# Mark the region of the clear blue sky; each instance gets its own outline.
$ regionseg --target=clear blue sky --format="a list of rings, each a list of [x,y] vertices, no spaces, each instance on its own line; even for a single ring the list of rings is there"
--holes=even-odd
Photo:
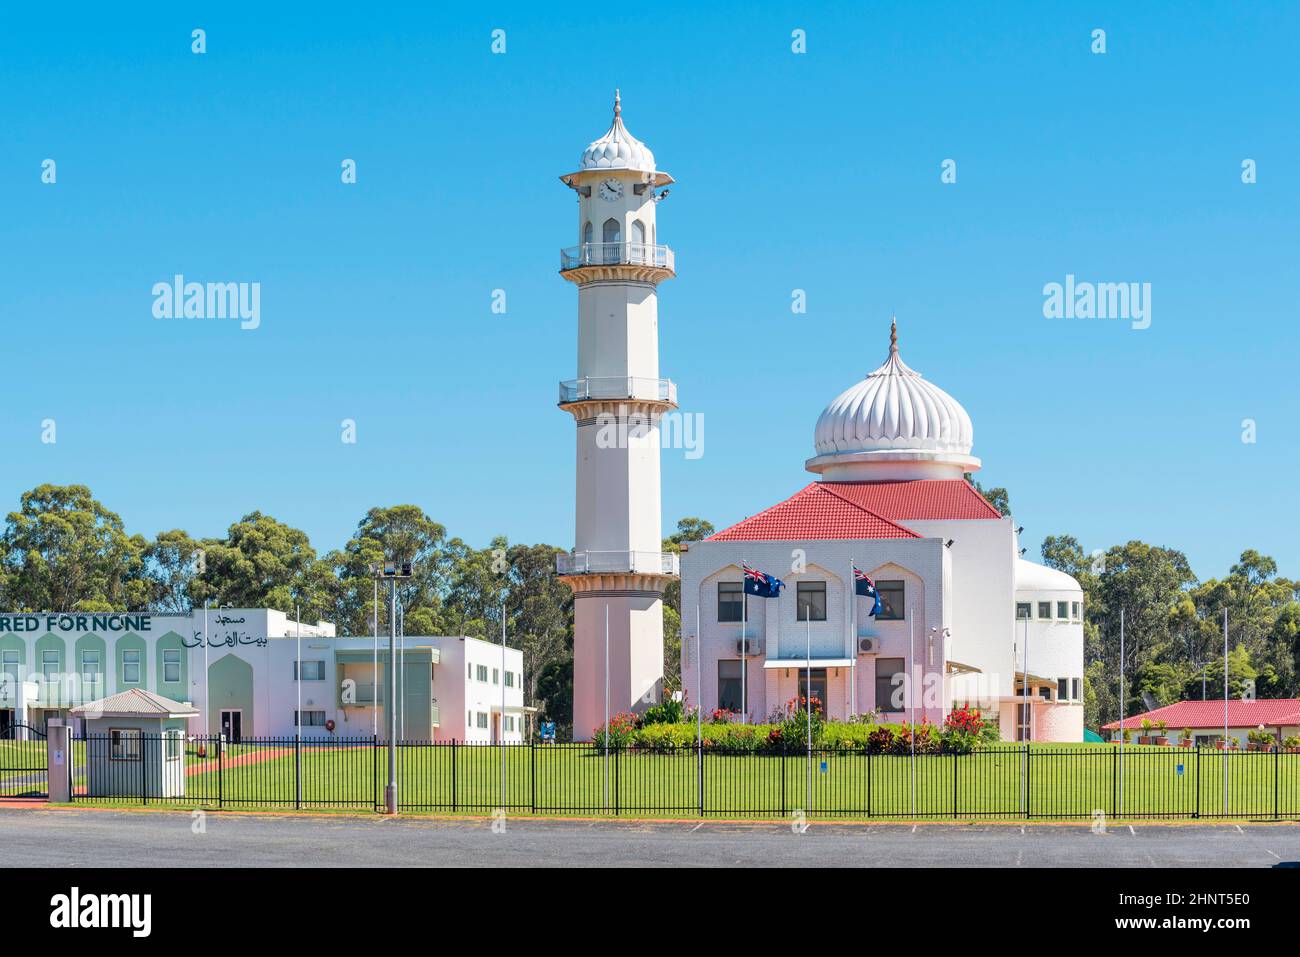
[[[474,545],[491,538],[572,544],[573,422],[554,407],[556,381],[575,374],[576,291],[556,275],[558,249],[575,241],[573,196],[556,180],[608,126],[613,90],[622,87],[626,123],[679,181],[659,213],[659,238],[676,248],[679,277],[661,287],[661,369],[678,382],[683,409],[705,414],[705,456],[664,453],[664,523],[691,513],[725,525],[783,498],[811,478],[802,468],[822,406],[885,357],[890,311],[898,313],[903,356],[970,410],[985,483],[1007,486],[1032,552],[1045,534],[1073,532],[1089,550],[1134,538],[1185,549],[1200,577],[1221,576],[1243,547],[1259,547],[1300,578],[1295,476],[1300,472],[1300,404],[1295,355],[1300,252],[1298,9],[1295,4],[763,4],[582,6],[364,5],[171,4],[5,8],[0,15],[0,243],[2,509],[39,482],[85,482],[138,533],[176,527],[211,536],[254,508],[306,529],[320,551],[342,544],[368,506],[413,501]],[[196,280],[261,282],[262,325],[152,319],[150,286],[178,272]],[[1065,278],[1152,283],[1153,325],[1042,318],[1042,286]],[[339,184],[342,159],[358,161],[358,185]],[[791,289],[807,290],[808,314],[790,314]],[[357,445],[339,442],[341,419],[358,421]],[[508,316],[490,313],[492,289],[507,290]],[[490,54],[490,30],[507,30],[507,54]],[[58,184],[40,184],[42,159],[57,160]],[[57,420],[58,444],[40,444],[42,419]],[[192,28],[207,29],[207,54],[190,53]],[[1089,52],[1091,29],[1107,30],[1107,54]],[[957,185],[939,183],[943,159],[958,161]],[[1258,184],[1240,183],[1242,159],[1258,161]],[[790,53],[792,29],[807,30],[807,54]],[[1241,443],[1242,419],[1258,421],[1258,443]]]

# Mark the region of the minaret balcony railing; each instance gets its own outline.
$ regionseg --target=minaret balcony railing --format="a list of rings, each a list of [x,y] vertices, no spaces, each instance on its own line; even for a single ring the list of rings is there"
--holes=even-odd
[[[560,382],[558,404],[562,405],[591,400],[638,400],[668,403],[675,406],[677,397],[676,386],[671,380],[639,377],[584,377]]]
[[[679,557],[678,553],[651,551],[624,551],[576,550],[570,553],[557,553],[556,558],[557,574],[564,575],[614,573],[670,575],[675,576],[679,575]]]
[[[673,251],[665,245],[632,242],[588,243],[561,250],[561,272],[584,267],[608,265],[630,265],[656,267],[675,272],[675,260]]]

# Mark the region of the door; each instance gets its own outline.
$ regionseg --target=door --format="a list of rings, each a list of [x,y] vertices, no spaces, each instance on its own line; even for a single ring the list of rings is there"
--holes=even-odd
[[[499,743],[502,741],[501,734],[501,715],[498,713],[494,713],[492,723],[492,738],[494,742]]]
[[[827,670],[823,668],[812,668],[810,676],[808,669],[799,669],[799,706],[802,710],[806,705],[805,699],[811,696],[812,700],[811,710],[827,715]]]
[[[239,744],[242,739],[242,711],[235,709],[221,711],[221,732],[225,737],[226,741],[231,744]]]

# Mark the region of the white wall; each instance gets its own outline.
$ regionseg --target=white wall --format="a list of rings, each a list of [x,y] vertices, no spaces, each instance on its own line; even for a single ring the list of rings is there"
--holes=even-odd
[[[931,538],[854,541],[742,542],[707,541],[693,544],[682,557],[682,676],[690,703],[702,701],[707,712],[717,706],[718,660],[738,658],[736,644],[742,625],[717,621],[717,581],[740,581],[743,561],[786,582],[781,599],[748,599],[753,613],[745,633],[763,640],[762,657],[749,663],[747,709],[752,719],[760,721],[792,695],[782,682],[797,688],[793,674],[806,652],[808,624],[797,618],[797,582],[802,579],[827,581],[827,621],[811,623],[814,656],[857,662],[857,712],[866,711],[874,701],[874,660],[878,657],[914,658],[922,674],[943,675],[945,658],[941,639],[931,639],[929,629],[949,627],[944,618],[944,547],[940,540]],[[851,563],[880,579],[901,578],[909,582],[907,600],[914,618],[899,622],[876,622],[866,615],[869,600],[855,597],[848,583]],[[858,632],[880,636],[881,652],[860,657],[850,623],[850,599],[858,601]],[[830,687],[831,717],[842,717],[850,707],[851,692],[840,699]],[[700,607],[702,681],[695,664],[695,604]],[[807,572],[791,571],[794,549],[802,549]],[[791,669],[763,669],[764,660],[790,659]],[[941,692],[929,719],[941,721],[945,703]],[[909,649],[909,623],[915,655]],[[932,656],[927,654],[927,642],[934,645]]]

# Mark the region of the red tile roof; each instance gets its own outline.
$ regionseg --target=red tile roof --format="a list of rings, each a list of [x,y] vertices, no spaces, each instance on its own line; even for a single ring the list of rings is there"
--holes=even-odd
[[[823,484],[855,503],[876,513],[895,521],[920,520],[985,520],[1002,518],[1001,514],[991,505],[964,479],[935,479],[863,482],[828,482]]]
[[[1140,731],[1142,719],[1146,718],[1154,723],[1164,719],[1168,728],[1176,732],[1186,727],[1195,729],[1222,728],[1224,724],[1224,699],[1201,701],[1183,701],[1124,719],[1124,727]],[[1241,700],[1229,698],[1227,723],[1229,728],[1254,728],[1261,724],[1270,727],[1286,725],[1300,725],[1300,699]],[[1119,720],[1103,725],[1103,730],[1117,730],[1120,726]]]
[[[784,541],[839,539],[884,539],[917,538],[921,536],[844,495],[836,483],[813,482],[786,500],[711,536],[708,541],[732,541],[755,540]]]

